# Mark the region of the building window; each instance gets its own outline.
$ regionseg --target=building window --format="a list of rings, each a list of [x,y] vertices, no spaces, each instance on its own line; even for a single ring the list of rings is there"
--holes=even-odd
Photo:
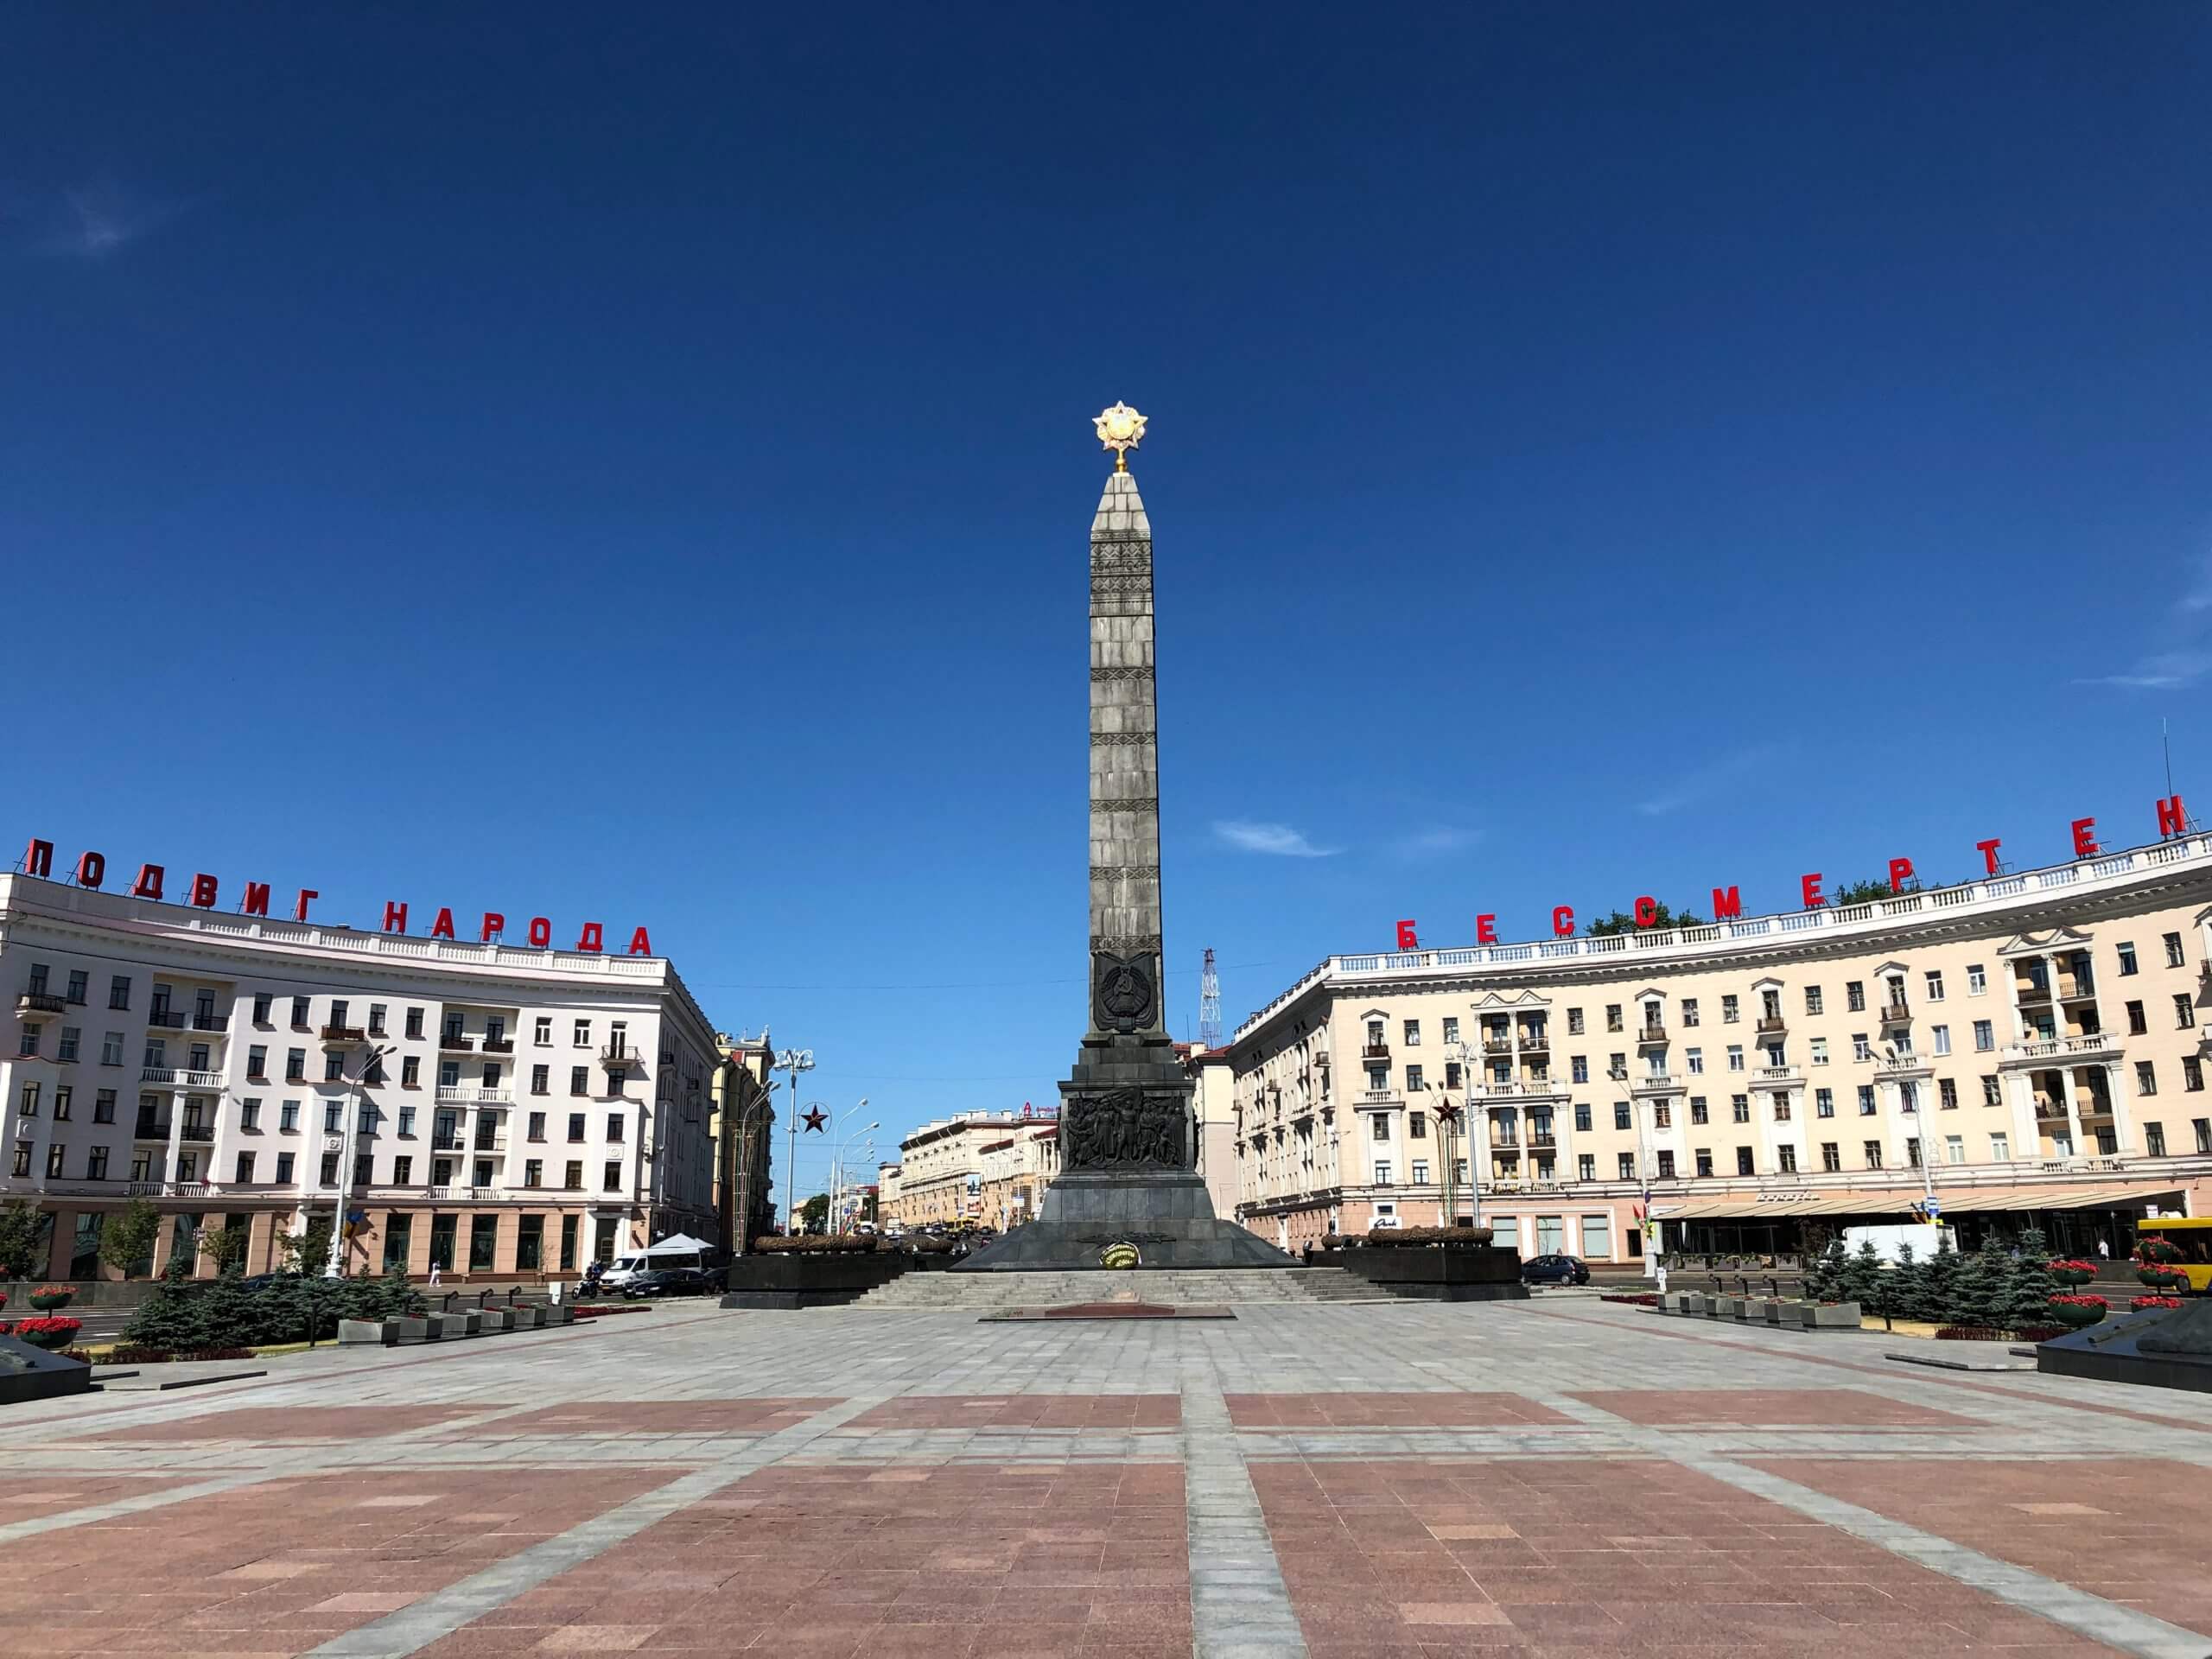
[[[589,1046],[591,1021],[580,1019],[574,1021],[572,1046],[582,1048]]]
[[[1708,1105],[1707,1097],[1702,1096],[1691,1096],[1689,1099],[1690,1122],[1694,1125],[1706,1125],[1708,1122]]]
[[[1656,1154],[1658,1176],[1663,1179],[1673,1179],[1676,1178],[1675,1154],[1670,1149],[1661,1149]]]
[[[1584,1034],[1586,1030],[1583,1010],[1578,1007],[1567,1009],[1567,1029],[1570,1035]]]
[[[1955,1083],[1951,1078],[1938,1079],[1939,1109],[1955,1109],[1958,1104]]]
[[[2202,1091],[2204,1087],[2202,1065],[2200,1058],[2193,1057],[2183,1057],[2182,1063],[2185,1090],[2192,1092]]]
[[[2133,1000],[2125,1003],[2125,1011],[2129,1034],[2146,1034],[2148,1029],[2145,1007],[2141,1000]]]
[[[319,1185],[332,1186],[336,1184],[340,1154],[337,1153],[323,1154],[321,1160]]]
[[[580,1065],[571,1068],[569,1092],[574,1096],[588,1095],[588,1067]]]
[[[2002,1132],[1993,1132],[1989,1137],[1992,1160],[1999,1162],[2010,1161],[2009,1135]]]
[[[68,973],[65,1001],[71,1006],[86,1006],[87,1000],[88,976],[87,970],[73,969]]]
[[[1664,1101],[1655,1103],[1653,1109],[1653,1122],[1655,1129],[1662,1130],[1671,1128],[1671,1113],[1669,1106]]]
[[[285,1076],[285,1080],[297,1082],[305,1081],[305,1050],[295,1048],[288,1051]]]
[[[103,1089],[96,1091],[93,1120],[94,1124],[112,1124],[115,1121],[117,1091],[111,1089]]]
[[[370,1007],[366,1033],[371,1038],[385,1036],[386,1005],[372,1003]]]
[[[1742,1045],[1729,1045],[1727,1051],[1727,1069],[1732,1072],[1740,1072],[1745,1070],[1745,1057]]]
[[[126,976],[115,976],[111,980],[111,997],[109,1006],[111,1009],[126,1010],[130,1007],[130,1000],[131,980]]]
[[[1680,1016],[1682,1026],[1688,1028],[1697,1027],[1700,1023],[1699,1006],[1698,1000],[1694,997],[1684,997],[1680,1000]]]
[[[1755,1161],[1753,1149],[1749,1147],[1738,1146],[1736,1150],[1737,1173],[1738,1176],[1750,1176],[1755,1174]]]
[[[1595,1162],[1594,1154],[1580,1153],[1578,1156],[1578,1179],[1587,1182],[1595,1180]]]
[[[25,1025],[19,1033],[19,1057],[30,1058],[37,1055],[43,1027],[36,1025]]]
[[[1993,1023],[1989,1020],[1983,1020],[1974,1022],[1974,1037],[1975,1051],[1984,1052],[1992,1052],[1994,1047]]]
[[[1406,1086],[1408,1092],[1418,1092],[1424,1089],[1423,1068],[1418,1065],[1410,1065],[1406,1067]]]
[[[1804,988],[1805,1009],[1808,1015],[1818,1015],[1823,1012],[1823,999],[1821,987],[1809,985]]]
[[[1630,1181],[1636,1179],[1636,1170],[1633,1153],[1622,1152],[1617,1155],[1618,1179],[1624,1181]]]
[[[1796,1151],[1795,1146],[1785,1144],[1777,1148],[1777,1166],[1780,1173],[1797,1173]]]
[[[1414,1185],[1426,1185],[1429,1179],[1427,1160],[1417,1160],[1412,1162],[1410,1179]]]
[[[1617,1033],[1624,1030],[1623,1004],[1607,1005],[1606,1011],[1606,1031]]]
[[[1419,1046],[1421,1039],[1420,1027],[1418,1020],[1408,1019],[1402,1021],[1403,1043],[1408,1046]]]
[[[1377,1113],[1371,1116],[1371,1140],[1376,1142],[1388,1142],[1390,1139],[1390,1120],[1388,1115]]]
[[[2138,973],[2139,968],[2135,948],[2132,943],[2123,942],[2116,946],[2120,976],[2133,976]]]
[[[2166,1155],[2166,1147],[2162,1122],[2149,1122],[2145,1125],[2145,1147],[2147,1156],[2162,1157]]]
[[[1459,1062],[1446,1062],[1444,1085],[1447,1089],[1457,1089],[1462,1085],[1462,1067]]]
[[[295,1180],[296,1154],[289,1152],[281,1152],[277,1154],[276,1177],[278,1185],[289,1185]]]
[[[103,1035],[100,1056],[100,1065],[120,1066],[124,1062],[124,1033],[120,1032],[108,1032]]]
[[[2177,932],[2169,932],[2162,935],[2167,965],[2172,968],[2178,968],[2186,965],[2181,935]]]
[[[1592,1114],[1590,1106],[1586,1103],[1578,1103],[1573,1107],[1573,1127],[1579,1131],[1589,1131],[1592,1127]]]
[[[297,1131],[300,1109],[300,1103],[296,1100],[286,1100],[280,1105],[280,1130],[287,1133]]]
[[[1791,1121],[1791,1110],[1790,1099],[1787,1091],[1777,1091],[1773,1097],[1773,1122],[1786,1122]]]
[[[342,1102],[325,1102],[324,1111],[324,1132],[327,1134],[341,1132],[342,1128]]]
[[[403,1185],[411,1183],[412,1155],[402,1155],[394,1158],[392,1177],[394,1184]]]
[[[569,1115],[567,1139],[571,1142],[581,1142],[586,1139],[586,1117],[584,1113],[573,1113]]]
[[[1925,973],[1927,1001],[1939,1001],[1944,999],[1944,987],[1941,971],[1929,970]]]
[[[583,1166],[581,1161],[570,1160],[564,1166],[564,1188],[572,1191],[582,1191],[583,1184],[582,1173]]]
[[[1738,1124],[1750,1122],[1748,1096],[1740,1094],[1732,1096],[1732,1120]]]
[[[1863,1145],[1865,1167],[1870,1170],[1880,1170],[1883,1166],[1883,1153],[1881,1142],[1876,1140],[1868,1140]]]
[[[1620,1103],[1614,1105],[1614,1120],[1616,1130],[1625,1130],[1631,1128],[1630,1107],[1626,1103]]]
[[[289,1024],[296,1029],[306,1029],[310,1026],[309,1009],[309,998],[303,996],[296,996],[291,999]]]
[[[410,1055],[402,1058],[401,1085],[405,1088],[413,1089],[420,1087],[420,1057]]]
[[[1422,1140],[1427,1138],[1427,1116],[1426,1112],[1417,1110],[1409,1113],[1408,1136],[1410,1140]]]
[[[1712,1151],[1707,1148],[1700,1148],[1694,1151],[1694,1169],[1697,1178],[1708,1179],[1713,1175],[1713,1165]]]
[[[2136,1078],[2137,1092],[2139,1096],[2154,1096],[2158,1092],[2153,1063],[2146,1060],[2136,1062]]]
[[[1685,1060],[1688,1075],[1702,1075],[1704,1071],[1702,1048],[1690,1047],[1685,1050]]]
[[[1374,1162],[1374,1185],[1380,1186],[1389,1186],[1392,1183],[1392,1163],[1387,1160],[1378,1160]]]
[[[1739,1001],[1736,994],[1723,995],[1721,1000],[1723,1024],[1732,1024],[1739,1022],[1740,1017]]]
[[[1947,1025],[1936,1025],[1932,1027],[1933,1052],[1937,1056],[1948,1055],[1951,1051],[1949,1032]]]
[[[624,1115],[617,1113],[608,1116],[606,1139],[610,1144],[619,1144],[624,1142]]]
[[[1906,1140],[1905,1147],[1908,1167],[1917,1168],[1922,1166],[1921,1141],[1916,1136]]]
[[[1444,1016],[1441,1021],[1440,1040],[1447,1046],[1459,1041],[1459,1021],[1456,1016]]]
[[[1811,1063],[1815,1065],[1826,1065],[1830,1062],[1827,1039],[1823,1037],[1814,1037],[1809,1039],[1809,1052]]]
[[[1587,1057],[1577,1054],[1570,1058],[1570,1073],[1571,1082],[1575,1084],[1586,1084],[1589,1080]]]
[[[344,1054],[342,1051],[333,1051],[325,1055],[325,1082],[338,1082],[343,1080]]]
[[[2195,1025],[2192,999],[2189,993],[2177,993],[2173,996],[2177,1029],[2191,1029]]]
[[[546,1114],[542,1111],[533,1111],[527,1115],[527,1138],[533,1142],[543,1142],[545,1138]]]

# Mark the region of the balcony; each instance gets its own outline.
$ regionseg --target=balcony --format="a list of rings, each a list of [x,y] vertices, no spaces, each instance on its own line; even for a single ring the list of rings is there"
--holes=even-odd
[[[1554,1148],[1557,1145],[1554,1132],[1545,1130],[1530,1130],[1525,1137],[1524,1144],[1531,1148],[1541,1150]]]
[[[1801,1077],[1800,1068],[1794,1065],[1776,1065],[1754,1068],[1752,1075],[1755,1085],[1763,1086],[1796,1083]]]
[[[1388,1060],[1392,1053],[1388,1043],[1368,1043],[1362,1049],[1363,1058],[1376,1060]]]
[[[1761,1035],[1777,1035],[1784,1033],[1787,1028],[1786,1020],[1779,1014],[1762,1015],[1756,1023],[1756,1032]]]
[[[366,1033],[363,1027],[336,1025],[325,1025],[321,1028],[320,1038],[322,1042],[329,1044],[356,1045],[366,1042]]]
[[[1662,1023],[1647,1023],[1639,1029],[1637,1040],[1643,1046],[1655,1046],[1666,1044],[1669,1040],[1667,1027]]]
[[[1632,1093],[1639,1097],[1679,1091],[1685,1085],[1681,1082],[1662,1071],[1648,1073],[1636,1080],[1632,1086]]]
[[[137,1120],[134,1130],[134,1139],[140,1141],[160,1141],[165,1143],[169,1138],[171,1121],[168,1119],[142,1116]]]
[[[435,1103],[442,1105],[485,1105],[508,1106],[513,1103],[512,1090],[504,1087],[440,1084],[435,1090]]]
[[[1898,1025],[1909,1023],[1912,1018],[1908,1003],[1901,1002],[1893,1002],[1882,1009],[1879,1016],[1881,1023],[1885,1026]]]
[[[181,1031],[187,1027],[187,1018],[182,1013],[164,1008],[156,1008],[149,1014],[148,1023],[151,1028]]]
[[[195,1014],[191,1018],[190,1029],[196,1032],[223,1033],[227,1031],[228,1022],[226,1017],[213,1014]]]
[[[216,1136],[213,1125],[186,1123],[178,1129],[178,1138],[182,1142],[200,1144],[211,1144]]]
[[[460,1154],[465,1152],[467,1148],[462,1140],[457,1135],[435,1137],[432,1142],[432,1152],[441,1154]]]
[[[35,1014],[59,1014],[67,1012],[67,1004],[62,996],[47,992],[25,990],[17,999],[16,1010],[19,1016]]]
[[[630,1050],[626,1047],[608,1047],[601,1052],[599,1058],[602,1066],[612,1071],[624,1070],[634,1065],[643,1064],[641,1052]]]
[[[1927,1077],[1932,1075],[1932,1058],[1909,1049],[1901,1049],[1891,1054],[1877,1054],[1873,1070],[1878,1080],[1897,1080]]]
[[[2101,1033],[2063,1037],[2038,1038],[2005,1046],[2001,1063],[2009,1065],[2063,1066],[2101,1061],[2113,1058],[2120,1050],[2119,1038],[2112,1033]]]
[[[1548,1052],[1549,1046],[1547,1031],[1542,1028],[1524,1028],[1519,1033],[1521,1047],[1523,1052]]]
[[[474,1052],[476,1040],[458,1031],[448,1031],[441,1033],[438,1043],[441,1051],[463,1052]]]
[[[494,1038],[487,1036],[481,1042],[481,1052],[489,1054],[512,1054],[515,1047],[514,1039],[505,1038]]]
[[[1499,1034],[1486,1033],[1481,1039],[1481,1049],[1487,1056],[1509,1056],[1512,1053],[1514,1046],[1510,1034]]]
[[[1539,1097],[1563,1097],[1567,1092],[1566,1087],[1555,1079],[1543,1077],[1516,1081],[1477,1081],[1470,1086],[1467,1092],[1473,1100],[1510,1099],[1531,1096]]]

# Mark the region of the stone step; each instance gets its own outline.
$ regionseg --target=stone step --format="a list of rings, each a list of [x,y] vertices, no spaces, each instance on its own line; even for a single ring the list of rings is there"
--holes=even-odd
[[[933,1272],[906,1274],[858,1298],[851,1306],[917,1309],[1057,1306],[1115,1300],[1131,1295],[1144,1302],[1183,1306],[1223,1303],[1320,1302],[1376,1300],[1378,1291],[1357,1276],[1331,1268],[1235,1271],[1201,1269],[1121,1273],[1055,1272],[982,1274]]]

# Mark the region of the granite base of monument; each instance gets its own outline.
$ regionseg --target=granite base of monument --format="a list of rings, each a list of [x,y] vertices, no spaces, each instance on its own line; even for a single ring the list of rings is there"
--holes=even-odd
[[[1294,1268],[1296,1261],[1234,1223],[1216,1217],[1203,1179],[1193,1172],[1125,1175],[1077,1173],[1062,1176],[1047,1189],[1039,1217],[956,1265],[954,1272],[1263,1268]],[[1122,1244],[1135,1250],[1136,1260],[1130,1269],[1109,1267],[1106,1255]]]
[[[2212,1299],[2195,1298],[2178,1309],[2152,1311],[2092,1326],[2037,1344],[2037,1370],[2042,1373],[2202,1392],[2212,1392]]]

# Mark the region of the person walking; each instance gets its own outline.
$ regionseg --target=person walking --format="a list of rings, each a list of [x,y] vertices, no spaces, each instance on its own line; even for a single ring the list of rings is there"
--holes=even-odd
[[[2110,1248],[2107,1241],[2103,1236],[2100,1236],[2097,1241],[2097,1249],[2100,1262],[2108,1261],[2110,1257]]]
[[[436,1288],[440,1284],[440,1265],[434,1260],[430,1266],[428,1281],[429,1287]]]

